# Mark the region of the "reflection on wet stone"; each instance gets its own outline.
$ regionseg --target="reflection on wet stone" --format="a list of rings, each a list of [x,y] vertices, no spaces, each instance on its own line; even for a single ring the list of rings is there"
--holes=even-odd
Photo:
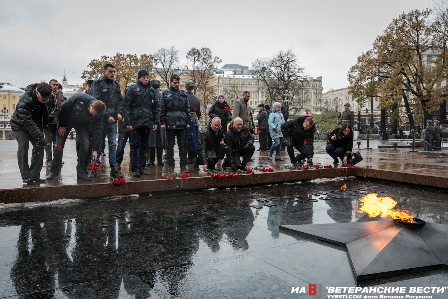
[[[397,186],[362,180],[346,180],[348,191],[340,191],[341,181],[329,181],[325,183],[302,183],[245,189],[196,192],[179,196],[173,194],[117,200],[94,200],[70,205],[37,207],[2,211],[0,231],[9,227],[20,227],[15,244],[4,244],[16,252],[13,261],[2,260],[3,265],[10,265],[10,280],[15,289],[7,291],[25,298],[37,293],[37,298],[51,298],[57,289],[68,298],[117,298],[131,296],[136,298],[161,297],[206,298],[199,290],[205,288],[218,288],[223,297],[229,297],[226,292],[238,290],[240,297],[251,297],[244,292],[247,280],[252,279],[268,297],[281,297],[289,293],[290,289],[278,290],[262,277],[267,273],[276,276],[276,280],[311,281],[309,275],[325,271],[325,265],[316,265],[299,273],[288,267],[297,263],[313,245],[300,238],[301,250],[297,250],[296,238],[278,233],[280,225],[297,225],[319,223],[339,223],[356,222],[363,214],[358,211],[358,199],[371,190],[381,190],[386,195],[394,195],[400,209],[411,209],[417,217],[429,222],[448,224],[448,208],[443,200],[447,195],[442,192],[429,193],[418,188]],[[350,286],[355,283],[350,273],[329,279]],[[348,263],[339,267],[349,271]],[[234,260],[238,257],[245,266]],[[253,275],[261,271],[265,274]]]

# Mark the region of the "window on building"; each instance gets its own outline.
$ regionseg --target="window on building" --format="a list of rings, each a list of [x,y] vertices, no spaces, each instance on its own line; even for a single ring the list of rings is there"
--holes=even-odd
[[[15,96],[12,96],[12,99],[15,99]]]
[[[12,104],[12,111],[15,111],[16,105],[14,104]]]
[[[6,99],[6,95],[3,95],[3,99]]]

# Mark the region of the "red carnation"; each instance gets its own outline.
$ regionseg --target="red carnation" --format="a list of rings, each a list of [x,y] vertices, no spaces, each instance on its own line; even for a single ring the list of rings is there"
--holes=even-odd
[[[225,107],[225,111],[229,112],[232,111],[232,108],[229,107]]]
[[[123,178],[116,178],[113,182],[114,185],[124,185],[126,182],[127,181]]]
[[[60,144],[55,144],[55,149],[59,150],[63,148],[62,147]]]

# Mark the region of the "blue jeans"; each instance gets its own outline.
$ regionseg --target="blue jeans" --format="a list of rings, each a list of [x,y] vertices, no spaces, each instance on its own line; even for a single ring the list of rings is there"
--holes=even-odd
[[[117,163],[116,160],[116,156],[117,150],[116,152],[117,145],[116,141],[117,133],[117,124],[115,123],[104,123],[104,125],[103,129],[106,135],[108,140],[109,158],[109,163],[111,170],[116,168]]]
[[[151,128],[145,127],[138,127],[130,131],[131,138],[130,145],[130,164],[132,172],[140,172],[145,170],[146,164],[146,149],[148,145],[149,136]]]
[[[342,161],[346,152],[346,151],[344,147],[337,147],[336,145],[329,143],[326,147],[326,152],[335,160],[337,160],[338,156]]]
[[[78,157],[77,174],[88,174],[87,169],[91,151],[90,142],[90,132],[88,128],[75,128],[77,139],[79,146],[78,153]],[[62,164],[63,151],[66,141],[68,135],[67,134],[62,137],[58,134],[56,138],[56,145],[53,152],[54,155],[53,164],[51,168],[51,173],[58,174],[61,172]],[[67,132],[69,132],[71,128],[67,127]]]
[[[280,137],[278,137],[274,139],[274,143],[272,145],[270,149],[270,151],[272,154],[274,150],[276,151],[276,155],[277,157],[280,156],[281,140],[283,139]]]
[[[117,149],[116,158],[117,165],[119,165],[122,163],[124,154],[124,149],[128,140],[130,137],[130,131],[125,131],[127,132],[119,132],[118,135],[118,145]]]
[[[186,167],[187,163],[187,156],[185,144],[185,136],[186,134],[184,129],[166,129],[167,140],[167,144],[166,153],[168,165],[171,167],[175,167],[174,151],[174,147],[175,139],[177,136],[177,142],[179,150],[180,164],[181,168]]]
[[[287,145],[287,151],[290,158],[292,164],[294,164],[298,163],[309,156],[313,155],[313,150],[306,145],[305,144],[293,145],[290,141]],[[294,148],[296,148],[299,152],[299,153],[296,157],[294,154]]]

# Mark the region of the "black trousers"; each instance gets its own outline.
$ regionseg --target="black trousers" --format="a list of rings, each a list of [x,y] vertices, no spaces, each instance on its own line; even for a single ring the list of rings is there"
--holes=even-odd
[[[17,157],[18,161],[19,168],[21,173],[22,179],[28,179],[26,178],[36,179],[40,178],[40,173],[43,165],[43,161],[45,150],[44,151],[45,146],[36,146],[36,140],[26,131],[14,131],[14,134],[18,143]],[[31,165],[29,165],[28,157],[29,145],[30,141],[33,146],[31,160]]]

